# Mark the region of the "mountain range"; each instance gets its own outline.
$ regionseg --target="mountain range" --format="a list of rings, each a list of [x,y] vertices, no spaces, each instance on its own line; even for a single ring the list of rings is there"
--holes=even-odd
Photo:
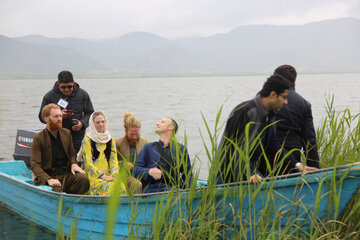
[[[75,38],[53,38],[37,35],[10,38],[0,34],[0,76],[4,77],[13,76],[54,76],[60,71],[66,69],[72,71],[76,76],[103,75],[146,76],[160,75],[164,76],[181,75],[223,75],[269,73],[278,65],[286,63],[295,66],[299,72],[345,72],[360,71],[360,20],[352,18],[343,18],[300,25],[277,26],[273,25],[256,25],[240,26],[227,33],[213,35],[208,37],[195,37],[170,40],[152,33],[140,32],[132,32],[116,38],[96,40],[90,40]]]

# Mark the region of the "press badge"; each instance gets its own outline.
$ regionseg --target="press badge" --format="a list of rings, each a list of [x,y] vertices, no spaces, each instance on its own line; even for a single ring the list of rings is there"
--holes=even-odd
[[[60,99],[57,104],[58,105],[63,108],[66,108],[68,106],[68,102],[65,100],[61,98]]]

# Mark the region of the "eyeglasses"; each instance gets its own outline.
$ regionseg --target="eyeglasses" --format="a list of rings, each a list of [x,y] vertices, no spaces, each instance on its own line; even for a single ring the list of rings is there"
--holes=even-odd
[[[60,88],[64,89],[68,88],[69,89],[73,88],[73,85],[69,85],[65,86],[60,86]]]

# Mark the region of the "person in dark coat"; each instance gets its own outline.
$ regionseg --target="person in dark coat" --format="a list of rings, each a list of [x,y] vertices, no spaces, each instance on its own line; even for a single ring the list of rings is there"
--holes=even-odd
[[[220,167],[217,176],[217,183],[227,183],[238,182],[246,179],[248,175],[244,169],[245,162],[247,161],[250,169],[249,177],[248,181],[251,183],[260,182],[263,178],[269,174],[269,169],[275,165],[274,159],[282,159],[286,153],[276,138],[275,132],[276,130],[274,120],[274,112],[280,110],[283,106],[287,104],[287,100],[289,85],[288,81],[280,76],[274,75],[268,78],[259,94],[253,99],[240,104],[233,109],[227,121],[221,141],[219,145]],[[284,161],[281,167],[283,169],[281,173],[287,173],[291,170],[303,171],[314,170],[314,168],[303,165],[291,156],[287,156]]]
[[[178,128],[177,122],[170,118],[163,118],[157,123],[155,132],[160,136],[160,141],[148,143],[144,146],[137,157],[135,162],[134,173],[135,177],[139,177],[143,184],[143,189],[144,193],[158,192],[167,191],[174,187],[189,188],[192,181],[191,164],[189,155],[185,146],[175,141],[173,136],[176,132]]]
[[[54,103],[60,106],[62,111],[63,117],[63,127],[70,130],[73,140],[74,147],[76,152],[78,152],[80,148],[83,137],[84,139],[85,129],[88,127],[90,115],[94,112],[94,109],[90,98],[87,92],[81,88],[78,83],[74,82],[73,76],[71,72],[67,71],[63,71],[58,74],[58,81],[55,82],[53,89],[46,93],[42,101],[38,117],[42,123],[46,123],[42,117],[42,111],[43,107],[50,103]]]
[[[297,149],[302,149],[308,166],[319,168],[319,158],[316,140],[316,136],[313,121],[311,106],[312,105],[295,91],[295,83],[297,75],[296,69],[292,66],[288,65],[282,65],[275,69],[274,74],[281,76],[289,81],[290,87],[288,97],[288,104],[281,109],[276,115],[276,119],[280,121],[277,125],[277,137],[280,143],[284,143],[284,147],[288,150]],[[301,151],[294,151],[292,154],[295,159],[300,162],[301,160]]]

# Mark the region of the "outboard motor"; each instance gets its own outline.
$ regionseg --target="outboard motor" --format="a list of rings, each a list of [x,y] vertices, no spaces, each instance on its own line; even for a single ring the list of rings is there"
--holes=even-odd
[[[18,129],[16,139],[15,148],[13,156],[15,160],[23,160],[26,164],[29,169],[30,169],[30,162],[31,150],[33,139],[36,134],[42,130],[43,129]]]

